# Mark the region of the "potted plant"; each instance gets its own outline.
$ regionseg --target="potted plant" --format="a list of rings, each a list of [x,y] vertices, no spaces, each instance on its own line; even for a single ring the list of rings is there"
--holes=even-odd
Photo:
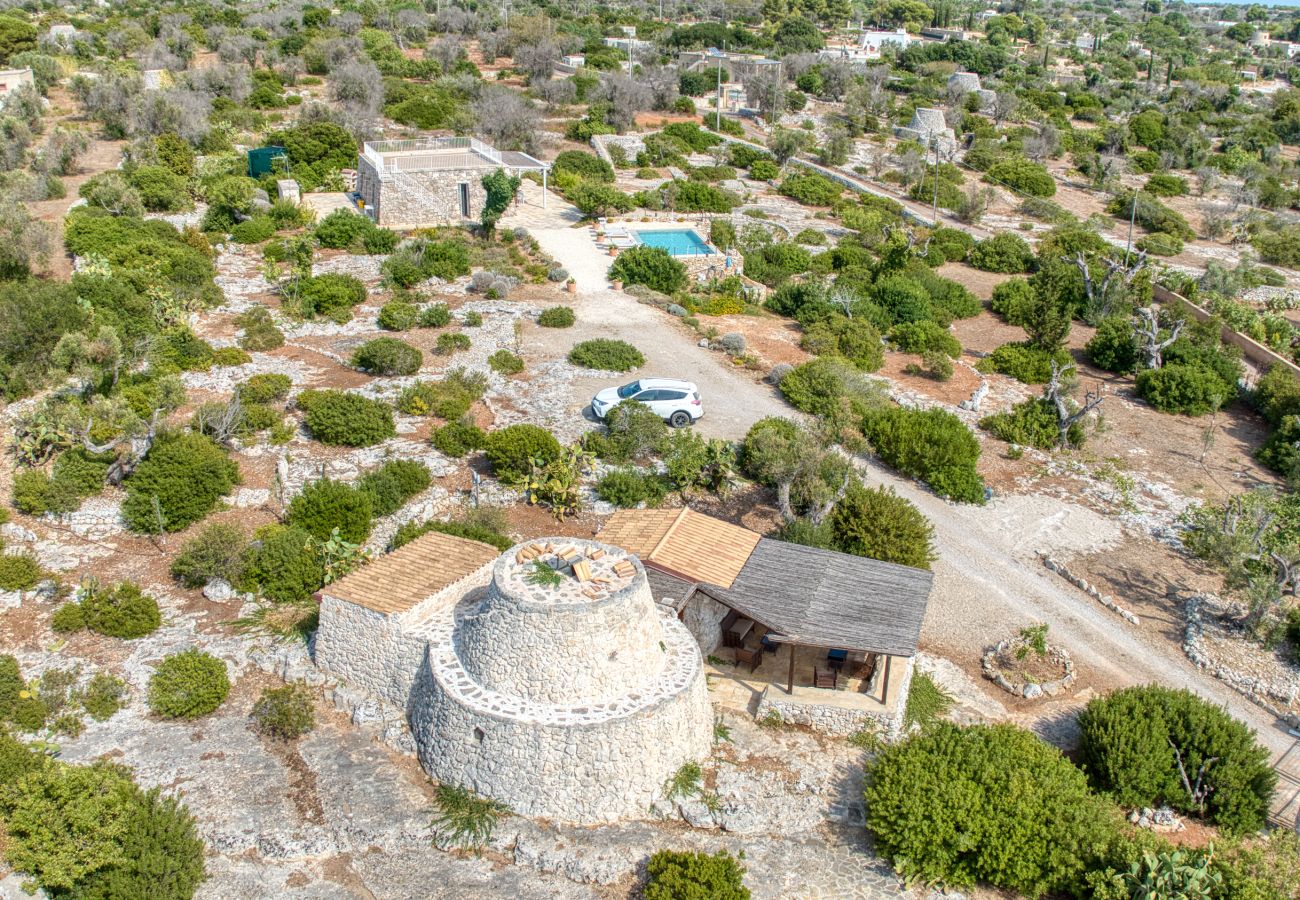
[[[568,293],[576,293],[576,281],[573,277],[569,277],[566,282],[565,286]]]
[[[613,290],[617,291],[621,291],[623,288],[623,284],[622,280],[616,279],[612,281],[612,286]]]

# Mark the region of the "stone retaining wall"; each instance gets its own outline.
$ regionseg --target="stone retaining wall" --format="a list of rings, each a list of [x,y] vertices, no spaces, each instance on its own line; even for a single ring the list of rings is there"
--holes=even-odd
[[[1040,552],[1040,556],[1045,567],[1061,576],[1066,580],[1106,607],[1119,615],[1131,624],[1139,624],[1139,619],[1135,614],[1117,604],[1109,595],[1103,595],[1097,587],[1081,577],[1074,574],[1063,564],[1046,554]]]
[[[893,668],[890,679],[897,685],[895,698],[892,707],[877,711],[814,703],[793,698],[779,685],[769,684],[760,697],[756,717],[760,722],[772,714],[777,715],[783,723],[806,726],[820,732],[836,736],[846,736],[873,726],[879,727],[884,737],[894,740],[903,733],[904,714],[914,669],[914,660],[910,658],[894,658],[897,664]]]

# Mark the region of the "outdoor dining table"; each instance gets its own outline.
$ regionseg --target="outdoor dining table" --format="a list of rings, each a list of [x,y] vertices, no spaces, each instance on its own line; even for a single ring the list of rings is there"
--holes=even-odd
[[[752,629],[754,625],[754,621],[749,619],[739,619],[730,628],[729,632],[736,646],[741,646],[745,638]]]

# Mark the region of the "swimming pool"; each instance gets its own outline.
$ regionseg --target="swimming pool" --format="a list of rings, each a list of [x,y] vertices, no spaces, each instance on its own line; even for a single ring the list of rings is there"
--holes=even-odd
[[[665,249],[673,256],[707,255],[713,252],[707,243],[692,229],[668,229],[666,230],[643,230],[634,232],[637,239],[643,245]]]

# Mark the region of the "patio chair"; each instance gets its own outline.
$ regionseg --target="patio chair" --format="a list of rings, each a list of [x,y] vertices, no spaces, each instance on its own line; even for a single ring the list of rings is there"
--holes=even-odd
[[[814,667],[814,687],[834,690],[838,690],[838,671],[830,669],[824,671],[817,667]]]
[[[776,653],[780,646],[780,642],[773,640],[769,634],[764,634],[760,640],[761,650],[772,653]]]
[[[749,672],[752,674],[761,663],[762,651],[758,649],[750,650],[743,647],[737,647],[735,650],[735,660],[737,668],[746,663],[749,667]]]

